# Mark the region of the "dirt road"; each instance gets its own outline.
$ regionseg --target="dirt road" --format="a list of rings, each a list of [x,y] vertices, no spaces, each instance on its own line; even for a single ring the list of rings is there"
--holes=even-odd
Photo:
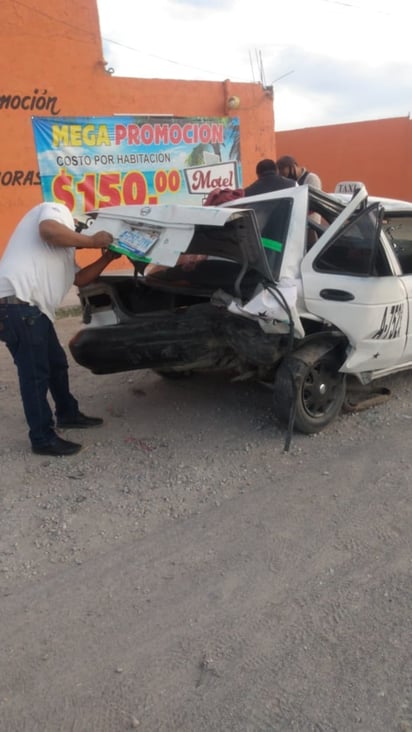
[[[411,512],[412,373],[385,380],[394,396],[382,406],[341,418],[317,437],[294,436],[289,453],[284,451],[285,436],[272,415],[269,392],[257,385],[229,383],[226,376],[196,377],[188,381],[168,382],[149,372],[95,377],[71,362],[71,386],[85,412],[106,417],[102,429],[65,433],[85,446],[80,454],[70,458],[46,458],[30,454],[13,365],[5,348],[0,348],[1,443],[0,586],[0,729],[4,732],[121,732],[132,728],[147,732],[412,732],[412,527]],[[78,318],[69,317],[56,324],[64,346],[79,326]]]

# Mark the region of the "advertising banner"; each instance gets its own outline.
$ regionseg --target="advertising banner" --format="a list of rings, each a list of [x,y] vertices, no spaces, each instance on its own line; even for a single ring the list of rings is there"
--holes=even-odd
[[[76,217],[109,206],[135,204],[180,203],[202,205],[209,192],[217,188],[240,188],[242,183],[238,118],[187,118],[163,116],[119,116],[110,117],[64,118],[33,117],[32,122],[44,200],[65,203]]]

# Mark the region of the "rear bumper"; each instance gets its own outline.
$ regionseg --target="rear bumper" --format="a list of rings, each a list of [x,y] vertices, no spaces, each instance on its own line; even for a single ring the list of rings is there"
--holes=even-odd
[[[86,328],[80,331],[70,340],[69,347],[72,355],[76,362],[97,374],[103,374],[142,369],[188,368],[193,364],[206,368],[213,365],[224,347],[216,326],[216,309],[210,306],[199,306],[176,312],[167,311],[136,317],[133,321],[121,324]]]

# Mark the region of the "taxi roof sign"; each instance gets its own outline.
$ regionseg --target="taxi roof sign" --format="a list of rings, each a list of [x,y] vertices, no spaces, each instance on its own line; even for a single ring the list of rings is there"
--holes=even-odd
[[[360,181],[341,181],[336,185],[335,189],[335,193],[344,193],[349,194],[353,193],[363,187],[364,183]]]

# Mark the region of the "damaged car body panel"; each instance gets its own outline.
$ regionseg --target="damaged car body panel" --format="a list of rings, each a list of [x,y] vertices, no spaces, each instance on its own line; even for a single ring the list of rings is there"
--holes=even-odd
[[[246,268],[255,269],[264,277],[272,276],[260,244],[260,238],[256,220],[249,211],[237,211],[225,209],[221,207],[210,207],[166,205],[154,206],[122,206],[105,208],[99,211],[97,217],[84,233],[91,235],[102,230],[108,231],[118,240],[134,233],[152,235],[154,242],[149,251],[150,256],[139,257],[147,262],[171,267],[175,265],[179,256],[186,252],[192,254],[206,254],[213,257],[222,257],[239,263]],[[124,247],[121,251],[125,253]]]
[[[351,196],[328,194],[305,185],[225,203],[219,207],[175,205],[107,207],[96,212],[87,233],[108,229],[115,239],[113,248],[127,254],[136,271],[126,274],[106,274],[80,292],[85,327],[72,340],[69,347],[76,361],[97,374],[151,368],[166,377],[200,370],[229,369],[240,378],[254,378],[272,385],[276,416],[286,424],[295,408],[295,426],[303,432],[318,432],[339,414],[345,395],[345,374],[354,374],[362,383],[411,365],[412,357],[409,327],[412,297],[412,273],[402,271],[400,252],[406,261],[409,250],[412,265],[412,203],[370,201],[365,186],[359,186]],[[184,266],[186,254],[200,259],[192,269]],[[152,274],[143,274],[147,264],[155,266]]]

